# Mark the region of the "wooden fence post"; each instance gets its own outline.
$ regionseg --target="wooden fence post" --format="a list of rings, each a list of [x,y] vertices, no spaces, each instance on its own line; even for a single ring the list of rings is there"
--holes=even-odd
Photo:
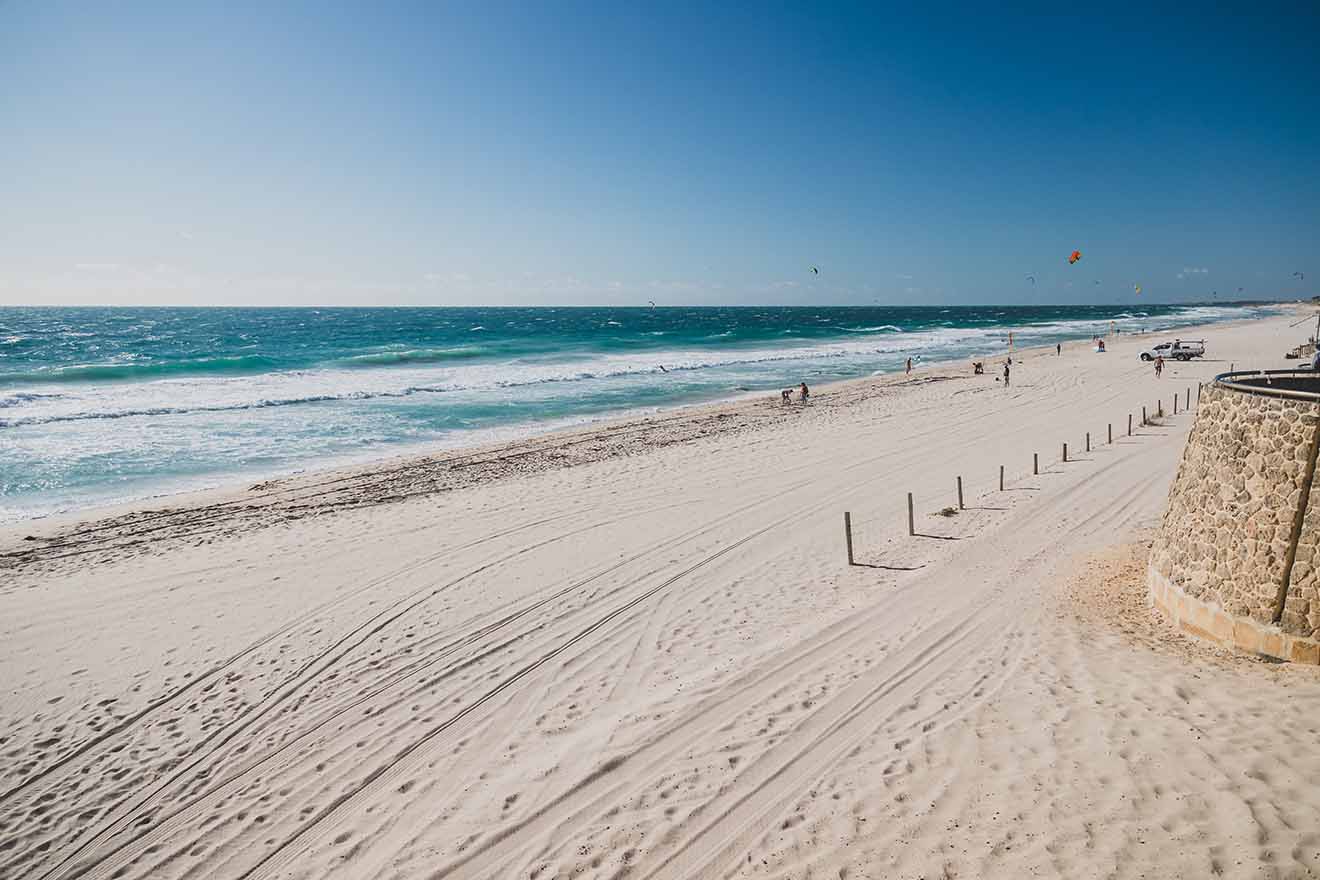
[[[1128,422],[1127,435],[1131,437],[1132,431],[1132,418],[1133,420],[1132,414],[1128,414]]]
[[[1038,462],[1038,453],[1033,453],[1033,475],[1039,475]]]
[[[908,522],[909,534],[910,536],[915,535],[914,512],[913,496],[910,492],[907,494],[908,510]]]
[[[1068,450],[1066,442],[1062,444],[1062,456],[1063,462],[1068,463]]]
[[[1004,491],[1004,466],[1001,464],[999,467],[999,491]]]
[[[1184,409],[1189,411],[1190,407],[1190,385],[1186,390],[1186,395]]]
[[[1108,443],[1111,444],[1113,443],[1112,434],[1112,423],[1108,423],[1107,427],[1108,437]]]
[[[1144,426],[1147,424],[1148,418],[1147,414],[1147,410],[1144,405],[1142,408],[1142,416],[1141,425]]]
[[[844,521],[847,556],[848,564],[851,566],[855,564],[854,559],[852,534],[850,512],[844,511]]]
[[[957,490],[958,506],[959,510],[965,509],[964,504],[962,477],[959,475],[957,478]]]

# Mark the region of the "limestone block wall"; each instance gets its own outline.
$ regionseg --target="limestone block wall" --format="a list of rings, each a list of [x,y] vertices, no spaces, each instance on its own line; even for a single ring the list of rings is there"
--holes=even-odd
[[[1299,538],[1281,625],[1285,631],[1320,640],[1320,473],[1313,477],[1310,497]]]
[[[1267,627],[1275,624],[1299,510],[1306,510],[1279,627],[1283,634],[1310,639],[1320,637],[1320,486],[1307,485],[1318,425],[1316,402],[1261,395],[1215,383],[1202,390],[1195,422],[1170,493],[1168,508],[1153,546],[1150,567],[1163,589],[1173,588],[1196,602]]]

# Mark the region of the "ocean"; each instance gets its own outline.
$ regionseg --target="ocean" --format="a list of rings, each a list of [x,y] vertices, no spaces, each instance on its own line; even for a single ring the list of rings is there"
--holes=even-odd
[[[808,384],[899,370],[908,356],[929,362],[1004,353],[1009,330],[1018,348],[1090,337],[1115,323],[1124,331],[1167,329],[1266,314],[1268,306],[1193,306],[921,307],[487,308],[0,308],[0,523],[392,454],[490,442],[604,417]]]

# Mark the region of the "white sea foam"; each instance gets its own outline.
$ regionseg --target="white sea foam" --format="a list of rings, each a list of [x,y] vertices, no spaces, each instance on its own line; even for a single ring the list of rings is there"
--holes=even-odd
[[[347,457],[365,458],[409,444],[458,444],[478,440],[473,431],[508,430],[510,436],[550,424],[616,414],[641,405],[728,396],[736,389],[778,388],[784,381],[881,374],[900,368],[906,356],[932,361],[1003,352],[1009,327],[938,327],[905,332],[892,325],[845,326],[846,337],[811,343],[788,332],[781,342],[574,355],[568,352],[496,362],[477,345],[430,349],[391,346],[330,367],[236,375],[167,375],[135,381],[69,381],[58,386],[12,383],[0,388],[0,488],[0,506],[21,501],[25,515],[75,502],[79,484],[88,492],[84,501],[106,500],[104,484],[139,487],[140,492],[217,480],[216,475],[271,473],[311,461],[321,464]],[[1239,307],[1204,306],[1153,319],[1135,310],[1113,320],[1124,332],[1244,317],[1252,313]],[[1047,322],[1012,328],[1018,347],[1107,332],[1110,319]]]
[[[469,348],[384,352],[356,357],[343,368],[272,372],[246,376],[193,376],[123,384],[78,383],[62,386],[60,395],[4,393],[5,409],[0,428],[69,421],[207,413],[335,402],[463,393],[464,404],[495,392],[505,395],[548,384],[611,383],[625,388],[651,385],[662,364],[669,375],[689,376],[692,382],[703,382],[702,373],[736,368],[754,381],[758,372],[778,382],[783,371],[819,365],[839,374],[866,374],[893,358],[918,354],[930,359],[990,353],[1003,346],[1009,327],[941,327],[903,333],[891,324],[857,329],[859,337],[819,343],[778,346],[653,350],[562,359],[498,361],[469,359],[481,350]],[[1014,329],[1014,342],[1020,347],[1067,335],[1084,336],[1108,331],[1107,320],[1048,322]],[[1206,307],[1177,315],[1177,323],[1222,319],[1243,314],[1241,309]],[[1123,330],[1174,323],[1172,317],[1154,321],[1135,317],[1115,320]],[[575,388],[561,393],[579,395],[590,389]],[[391,363],[389,370],[360,368]]]

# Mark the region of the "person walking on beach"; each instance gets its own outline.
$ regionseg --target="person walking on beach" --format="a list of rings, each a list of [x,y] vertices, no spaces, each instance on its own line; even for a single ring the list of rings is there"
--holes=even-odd
[[[1010,381],[1010,371],[1011,359],[1004,364],[1003,379],[1006,389],[1009,385]]]
[[[912,370],[912,358],[908,357],[906,360],[905,374],[910,374]]]
[[[1162,356],[1157,356],[1154,366],[1155,374],[1157,378],[1161,377],[1164,365],[1164,360]]]
[[[1061,356],[1061,343],[1056,343],[1056,355]]]
[[[800,385],[800,402],[804,405],[808,404],[809,394],[809,390],[806,383],[803,381]]]

